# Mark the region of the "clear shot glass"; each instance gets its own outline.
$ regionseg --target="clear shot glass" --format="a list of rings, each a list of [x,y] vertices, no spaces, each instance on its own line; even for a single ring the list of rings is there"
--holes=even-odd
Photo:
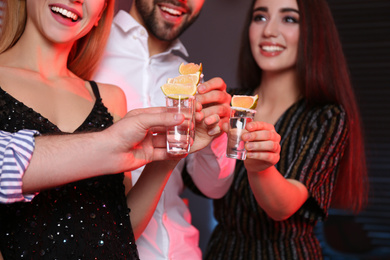
[[[184,114],[185,118],[183,123],[177,126],[168,127],[166,128],[167,146],[167,153],[174,155],[183,155],[188,153],[190,149],[191,137],[195,128],[194,122],[195,100],[194,96],[188,95],[175,94],[166,96],[166,102],[167,112],[174,113],[179,113]]]
[[[253,121],[256,111],[256,110],[247,109],[234,107],[231,107],[230,117],[229,120],[228,139],[227,143],[226,156],[230,158],[241,160],[245,160],[246,158],[245,142],[241,138],[243,133],[248,132],[245,128],[247,123]]]

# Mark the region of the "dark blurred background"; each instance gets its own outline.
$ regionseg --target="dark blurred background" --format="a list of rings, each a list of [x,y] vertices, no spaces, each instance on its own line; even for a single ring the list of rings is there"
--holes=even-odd
[[[349,66],[353,83],[361,112],[364,126],[369,172],[370,191],[369,204],[365,211],[356,216],[343,211],[331,210],[329,219],[325,222],[318,225],[317,231],[326,259],[365,259],[369,260],[384,259],[390,259],[390,75],[390,0],[328,0],[336,22]],[[206,0],[200,18],[180,37],[190,54],[189,62],[203,62],[205,80],[217,76],[222,77],[230,89],[239,85],[236,76],[239,43],[243,24],[250,0]],[[211,232],[215,224],[212,214],[212,201],[193,195],[189,190],[182,195],[188,199],[193,218],[193,223],[200,231],[200,247],[204,250]],[[117,0],[118,8],[128,10],[132,0]]]

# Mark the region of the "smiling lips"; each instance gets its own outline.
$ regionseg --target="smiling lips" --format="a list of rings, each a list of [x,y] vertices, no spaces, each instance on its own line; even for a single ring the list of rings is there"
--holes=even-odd
[[[178,6],[170,4],[158,4],[159,7],[161,11],[165,13],[167,15],[173,16],[175,17],[179,17],[187,13],[187,11],[186,7],[182,6]]]
[[[169,15],[177,16],[181,16],[183,13],[181,11],[174,9],[164,6],[160,6],[160,9],[165,12],[171,14]]]
[[[261,54],[267,57],[271,57],[276,56],[280,54],[286,49],[284,46],[278,44],[274,44],[265,43],[261,44],[260,45],[260,50]]]
[[[57,13],[62,15],[62,16],[70,19],[74,22],[75,22],[79,19],[79,15],[76,14],[70,11],[60,7],[56,6],[51,6],[51,9],[53,13]]]

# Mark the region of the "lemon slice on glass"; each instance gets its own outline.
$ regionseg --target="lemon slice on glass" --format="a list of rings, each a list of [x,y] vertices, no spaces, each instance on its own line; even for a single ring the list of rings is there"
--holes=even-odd
[[[194,74],[198,74],[200,76],[202,72],[203,68],[202,67],[202,63],[198,64],[194,63],[190,63],[184,64],[186,63],[181,63],[179,67],[179,73],[182,75]]]
[[[173,83],[167,83],[163,85],[162,84],[161,88],[164,94],[164,95],[168,96],[169,95],[176,95],[180,94],[184,95],[188,95],[192,96],[196,94],[197,88],[196,84],[192,83],[183,84]]]
[[[253,96],[241,95],[233,95],[232,99],[231,100],[231,106],[234,107],[249,109],[255,109],[257,106],[258,99],[258,95]]]
[[[191,84],[198,85],[200,78],[198,74],[189,74],[187,75],[181,75],[174,78],[169,78],[167,81],[167,83],[178,84]]]

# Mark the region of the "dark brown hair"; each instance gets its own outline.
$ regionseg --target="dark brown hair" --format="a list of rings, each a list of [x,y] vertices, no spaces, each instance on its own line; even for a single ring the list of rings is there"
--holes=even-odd
[[[349,136],[341,163],[332,200],[332,207],[348,209],[358,213],[367,202],[368,185],[365,152],[360,115],[355,96],[351,83],[347,64],[334,20],[326,0],[297,0],[300,16],[300,35],[296,67],[301,93],[309,106],[332,103],[340,104],[346,111]],[[242,37],[239,61],[238,74],[239,81],[242,85],[240,89],[240,93],[252,93],[261,83],[261,71],[252,55],[249,40],[249,28],[252,18],[252,10],[256,0],[253,0],[245,25]]]

